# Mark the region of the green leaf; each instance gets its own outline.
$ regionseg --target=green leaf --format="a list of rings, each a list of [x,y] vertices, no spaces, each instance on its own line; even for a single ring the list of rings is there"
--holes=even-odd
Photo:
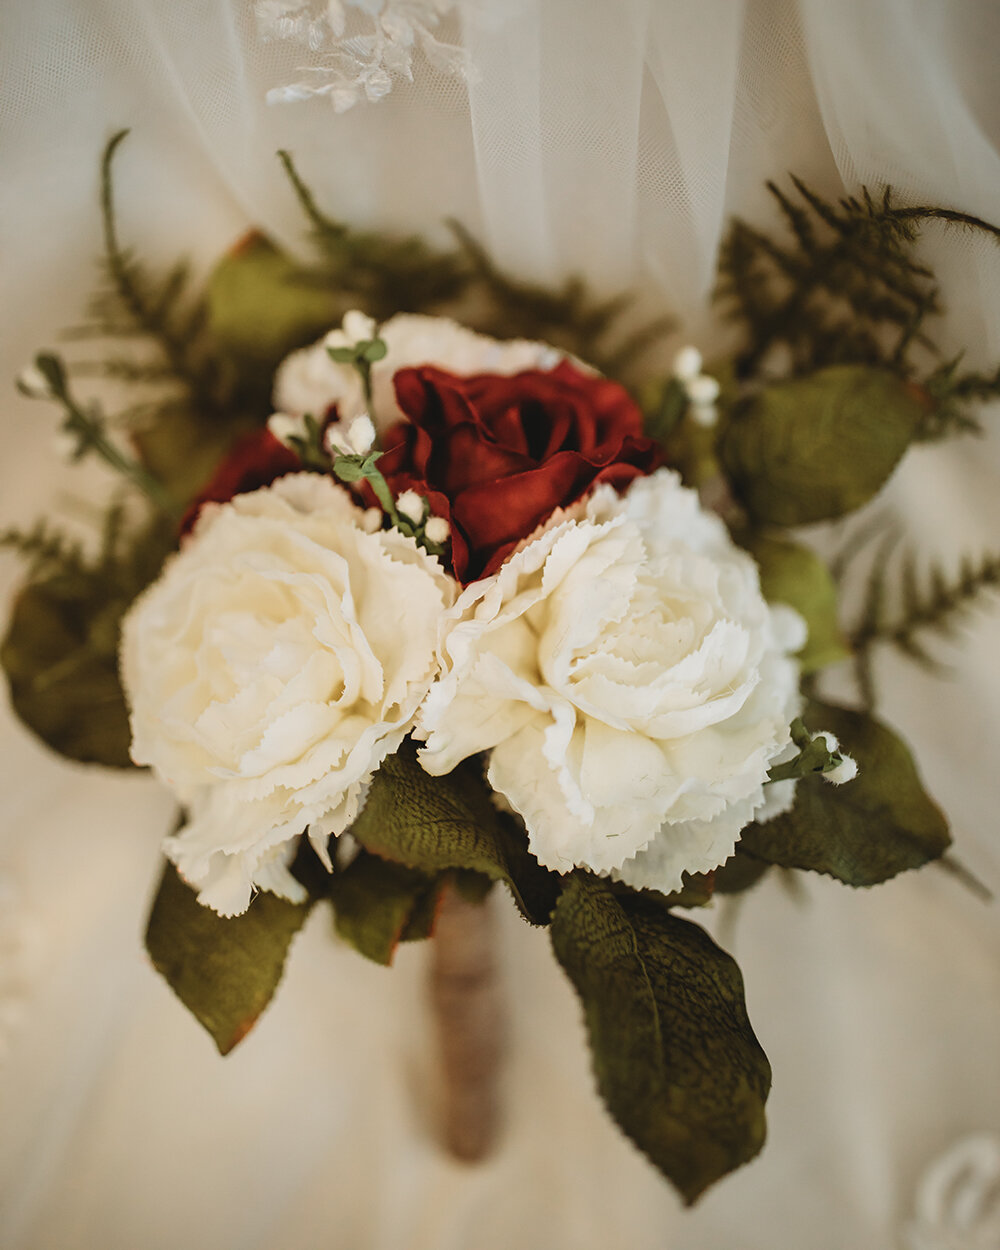
[[[367,850],[432,875],[451,869],[467,869],[506,883],[523,915],[534,924],[546,924],[559,891],[560,878],[541,867],[528,850],[526,837],[511,818],[496,811],[477,761],[466,761],[445,777],[431,777],[418,765],[415,745],[408,739],[396,754],[386,759],[373,779],[364,809],[350,831]]]
[[[430,934],[444,879],[387,860],[362,850],[348,866],[334,875],[329,887],[335,913],[336,931],[363,955],[377,963],[389,966],[400,940],[417,940]]]
[[[687,393],[683,385],[677,378],[671,377],[665,383],[659,382],[649,388],[643,427],[644,434],[662,444],[667,443],[675,433],[683,419],[688,407]]]
[[[290,943],[310,910],[311,902],[295,904],[264,891],[255,896],[245,914],[227,919],[197,902],[196,893],[181,879],[173,865],[167,864],[154,902],[146,934],[146,946],[154,964],[175,993],[212,1036],[221,1054],[228,1054],[250,1030],[274,994],[281,977]]]
[[[725,895],[742,893],[758,883],[771,866],[766,862],[756,859],[737,846],[733,855],[721,866],[714,871],[715,893]]]
[[[384,340],[376,338],[359,345],[361,357],[368,363],[375,363],[385,358],[387,354],[388,348]]]
[[[770,1067],[748,1021],[739,967],[703,930],[640,895],[617,897],[606,882],[586,874],[574,873],[554,910],[551,933],[555,953],[581,999],[599,1092],[619,1125],[691,1204],[710,1185],[758,1153],[766,1134],[764,1106],[770,1086]]]
[[[82,576],[59,576],[27,586],[16,599],[7,632],[0,649],[0,661],[9,681],[12,706],[24,724],[52,749],[72,760],[124,768],[133,767],[128,753],[131,739],[127,710],[118,676],[117,641],[122,602],[102,599],[100,585],[92,585]]]
[[[783,867],[807,869],[831,875],[852,886],[870,886],[940,857],[951,842],[945,817],[923,788],[908,748],[890,729],[868,715],[816,702],[808,706],[804,719],[811,731],[830,730],[840,739],[842,749],[857,760],[859,771],[855,780],[836,786],[815,775],[797,782],[795,804],[791,811],[762,824],[751,824],[742,832],[740,846],[754,857]]]
[[[798,525],[842,516],[866,503],[883,485],[918,431],[925,415],[925,407],[903,380],[886,371],[861,365],[834,365],[803,377],[765,387],[729,424],[721,441],[721,457],[732,487],[754,519],[780,525]]]
[[[810,549],[782,538],[756,535],[745,545],[759,566],[762,591],[767,601],[790,605],[805,619],[808,629],[807,641],[798,655],[803,674],[811,673],[851,656],[839,627],[836,583],[824,561]]]
[[[253,419],[235,412],[225,422],[213,422],[188,409],[178,408],[161,416],[149,425],[133,430],[130,436],[144,466],[163,486],[171,498],[185,504],[211,480],[219,464],[239,436],[252,430],[257,424]]]
[[[319,284],[261,234],[251,234],[221,259],[210,277],[206,293],[209,312],[209,328],[214,338],[241,367],[257,377],[269,378],[280,361],[292,350],[312,341],[342,319],[343,301],[329,286]]]

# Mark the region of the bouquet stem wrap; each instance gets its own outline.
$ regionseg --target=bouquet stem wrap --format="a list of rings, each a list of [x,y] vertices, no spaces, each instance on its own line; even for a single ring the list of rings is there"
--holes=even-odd
[[[441,1097],[440,1128],[444,1145],[456,1159],[472,1162],[485,1158],[494,1148],[500,1121],[500,1079],[505,1046],[503,1001],[498,974],[495,926],[488,900],[472,903],[451,886],[444,893],[436,926],[430,973],[430,997],[440,1060]]]

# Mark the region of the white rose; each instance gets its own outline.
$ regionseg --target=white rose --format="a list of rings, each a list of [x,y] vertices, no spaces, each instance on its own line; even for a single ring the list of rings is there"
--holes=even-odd
[[[398,369],[430,364],[460,375],[491,373],[508,376],[531,369],[551,370],[564,358],[562,353],[543,343],[524,340],[500,341],[481,335],[449,319],[418,314],[398,314],[377,328],[378,335],[387,345],[387,356],[372,365],[373,416],[382,431],[404,416],[397,405],[392,379]],[[368,410],[356,368],[332,361],[326,348],[357,341],[360,313],[347,313],[342,330],[335,330],[312,346],[293,353],[280,366],[275,379],[274,404],[280,412],[322,418],[331,405],[337,404],[340,419],[346,423]]]
[[[797,664],[786,655],[804,642],[802,620],[788,608],[774,613],[763,600],[754,561],[734,546],[721,520],[705,511],[671,470],[635,481],[623,499],[605,485],[568,512],[557,514],[493,575],[467,587],[445,619],[441,647],[443,673],[421,709],[417,732],[427,740],[420,759],[427,772],[441,776],[470,754],[491,749],[488,780],[524,819],[532,852],[545,865],[562,873],[578,866],[668,893],[680,885],[682,872],[705,872],[727,860],[744,825],[764,809],[768,766],[789,744],[789,726],[799,709]]]
[[[329,866],[327,841],[353,821],[370,775],[403,739],[437,671],[435,644],[441,613],[454,601],[455,585],[435,560],[396,530],[365,532],[365,519],[341,487],[323,476],[302,473],[281,478],[271,486],[204,509],[192,535],[132,608],[124,621],[121,669],[131,711],[133,760],[152,766],[188,810],[188,823],[167,845],[168,854],[205,903],[226,916],[244,911],[256,886],[295,898],[302,894],[285,864],[303,830]]]

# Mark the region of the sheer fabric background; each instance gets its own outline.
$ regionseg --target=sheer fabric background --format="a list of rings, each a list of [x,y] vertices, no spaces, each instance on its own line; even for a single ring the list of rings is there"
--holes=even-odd
[[[171,804],[150,781],[78,770],[46,754],[3,710],[0,732],[0,1245],[7,1247],[311,1247],[378,1248],[697,1246],[709,1250],[900,1246],[918,1175],[931,1158],[965,1132],[1000,1129],[1000,920],[935,870],[859,894],[817,878],[798,902],[770,883],[748,898],[729,941],[745,971],[751,1016],[776,1070],[766,1153],[687,1213],[609,1122],[592,1092],[578,1010],[544,939],[501,906],[511,1023],[508,1127],[495,1161],[470,1171],[443,1159],[427,1136],[428,1060],[422,1009],[423,951],[407,949],[389,974],[333,944],[319,916],[297,943],[284,987],[255,1034],[223,1062],[144,961],[140,934]],[[252,223],[301,250],[304,223],[272,154],[289,147],[324,207],[351,222],[441,236],[444,216],[459,217],[506,267],[550,281],[579,271],[606,292],[628,285],[684,322],[683,338],[710,350],[718,334],[706,309],[720,236],[731,213],[773,221],[763,182],[794,170],[827,194],[890,181],[908,202],[939,202],[1000,219],[1000,92],[995,75],[1000,9],[970,0],[749,0],[480,0],[409,7],[446,10],[437,33],[466,52],[467,78],[443,72],[415,53],[412,83],[398,78],[386,98],[336,114],[325,99],[269,106],[264,97],[323,56],[289,40],[261,40],[252,6],[223,0],[1,0],[0,374],[7,378],[77,316],[95,275],[97,154],[114,128],[133,127],[119,164],[121,232],[155,261],[186,251],[204,265]],[[1000,887],[993,742],[1000,724],[996,618],[982,617],[961,637],[950,684],[886,660],[884,710],[917,748],[927,783],[954,819],[963,860]],[[996,547],[1000,516],[996,414],[987,437],[911,454],[888,499],[929,555]],[[51,449],[51,416],[8,390],[2,413],[0,521],[24,521],[58,506],[83,519],[108,484],[102,472],[63,469]],[[926,235],[950,307],[944,346],[967,345],[970,364],[992,367],[1000,356],[1000,251],[986,240],[941,230]],[[355,5],[347,34],[370,28],[370,17]],[[19,571],[4,555],[0,575],[10,593]]]

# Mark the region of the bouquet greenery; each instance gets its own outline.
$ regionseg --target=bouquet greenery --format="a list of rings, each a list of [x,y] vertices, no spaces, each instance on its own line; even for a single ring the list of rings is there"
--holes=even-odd
[[[118,241],[110,169],[124,132],[108,144],[101,179],[107,283],[82,330],[105,346],[80,361],[42,352],[20,378],[21,390],[58,405],[71,457],[101,456],[122,478],[94,551],[49,524],[3,535],[29,562],[1,652],[15,710],[30,730],[67,758],[117,767],[150,766],[182,808],[146,933],[152,961],[226,1054],[247,1033],[275,990],[293,937],[313,907],[330,908],[338,935],[383,965],[401,942],[451,934],[460,959],[475,948],[475,918],[498,881],[529,924],[549,927],[554,952],[581,999],[598,1088],[612,1116],[688,1201],[761,1149],[771,1069],[748,1021],[739,967],[689,916],[775,871],[812,870],[864,887],[935,860],[951,868],[948,828],[899,736],[874,715],[873,653],[883,644],[930,665],[927,641],[1000,577],[1000,558],[963,559],[954,574],[899,554],[896,536],[854,524],[831,565],[798,530],[850,516],[876,496],[912,443],[976,433],[976,404],[1000,393],[1000,381],[938,358],[930,329],[941,305],[932,274],[914,255],[919,225],[929,219],[1000,233],[958,211],[897,206],[890,193],[828,204],[795,179],[793,193],[771,188],[783,221],[773,236],[736,221],[720,258],[719,305],[740,332],[735,352],[708,365],[688,346],[662,376],[644,362],[673,328],[665,318],[638,325],[629,298],[595,299],[580,280],[553,291],[509,278],[457,222],[453,250],[353,230],[323,214],[286,153],[280,156],[314,234],[315,263],[303,266],[255,233],[224,256],[196,297],[183,265],[156,276]],[[823,698],[824,674],[853,665],[857,697],[846,707]],[[78,393],[97,374],[129,397],[114,413]]]

